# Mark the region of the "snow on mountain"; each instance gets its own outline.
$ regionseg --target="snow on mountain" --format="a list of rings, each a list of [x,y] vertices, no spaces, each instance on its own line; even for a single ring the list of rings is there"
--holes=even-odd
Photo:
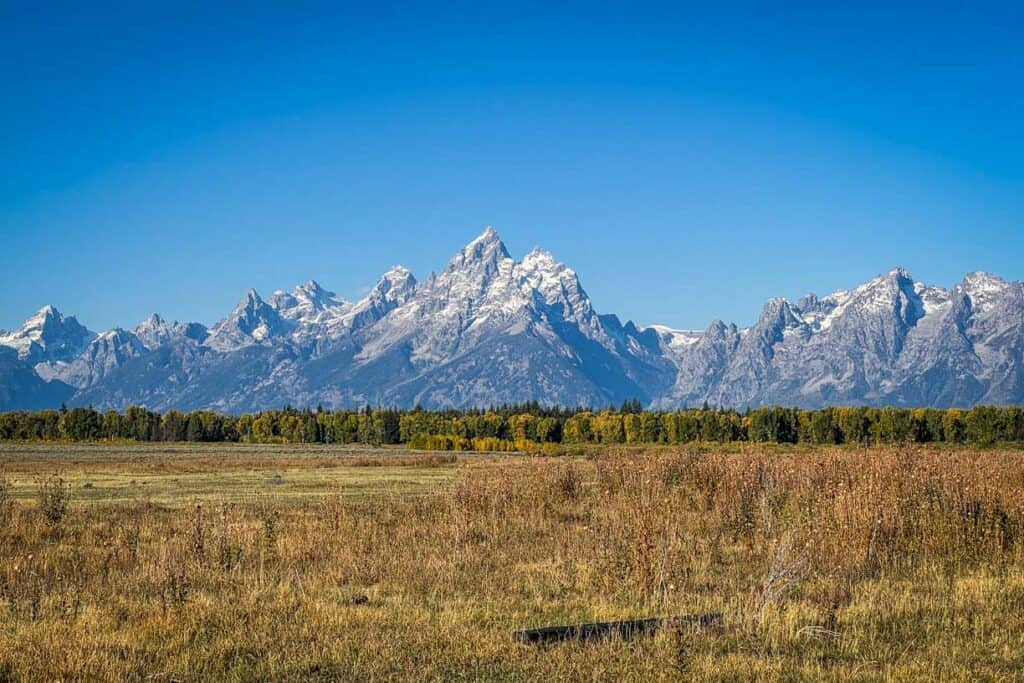
[[[133,331],[134,335],[140,340],[146,349],[151,350],[155,349],[182,338],[187,338],[201,343],[209,333],[206,327],[198,323],[191,323],[167,322],[159,315],[154,313],[136,327]]]
[[[285,405],[341,407],[365,405],[475,406],[531,400],[549,404],[601,406],[634,398],[657,408],[710,405],[743,407],[770,404],[813,406],[843,404],[952,406],[1024,401],[1024,285],[975,272],[950,289],[924,285],[899,267],[857,286],[820,297],[810,294],[793,303],[781,298],[767,300],[756,323],[745,330],[718,320],[702,331],[678,330],[658,325],[642,328],[597,313],[576,272],[539,247],[517,261],[490,227],[450,258],[444,269],[419,282],[401,265],[389,269],[362,299],[351,303],[311,281],[264,301],[251,289],[225,318],[208,330],[197,323],[168,323],[155,314],[131,331],[116,329],[97,336],[49,306],[40,310],[13,333],[0,334],[0,345],[12,347],[0,361],[0,399],[7,406],[52,404],[57,399],[105,408],[141,404],[157,409],[209,408],[237,412]]]
[[[1017,370],[1024,367],[1016,358],[1024,344],[1019,325],[997,332],[990,326],[997,340],[990,348],[981,339],[985,312],[1004,305],[999,321],[1020,321],[1024,305],[1010,301],[1013,287],[988,274],[972,274],[951,291],[914,281],[904,268],[896,268],[850,290],[839,290],[821,298],[811,293],[792,305],[781,299],[769,301],[754,327],[734,332],[719,322],[697,342],[672,345],[669,355],[678,369],[673,388],[654,403],[662,407],[708,403],[740,407],[775,404],[811,407],[836,404],[970,406],[984,400],[1005,403],[1024,400],[1024,386],[1019,386]],[[990,392],[991,373],[1001,365],[999,386],[1016,388]],[[972,308],[971,292],[980,303]]]
[[[987,273],[976,271],[967,275],[957,287],[958,291],[967,296],[974,311],[985,314],[1000,303],[1012,286],[1004,280]]]
[[[332,318],[339,317],[352,308],[353,305],[338,297],[335,293],[325,290],[313,279],[299,286],[290,294],[279,290],[270,297],[269,304],[283,319],[309,324],[316,324]]]
[[[702,333],[698,331],[684,330],[674,329],[664,325],[655,324],[649,326],[645,329],[653,330],[658,336],[667,351],[677,351],[697,343],[702,337]]]
[[[72,359],[84,350],[85,347],[96,335],[83,326],[72,316],[64,317],[53,305],[46,305],[28,318],[17,330],[7,333],[0,333],[0,346],[11,347],[17,351],[18,358],[31,364],[52,361],[67,361]]]
[[[70,361],[60,361],[36,365],[36,372],[45,380],[57,379],[79,389],[89,387],[101,380],[110,372],[131,358],[139,357],[147,352],[147,348],[134,333],[118,328],[100,334],[90,342],[82,354]]]
[[[603,320],[595,312],[574,271],[557,261],[548,253],[536,249],[521,261],[513,260],[495,230],[489,228],[454,255],[444,269],[418,285],[408,298],[373,325],[359,334],[351,353],[351,367],[337,379],[353,387],[374,378],[377,385],[359,393],[359,400],[412,405],[478,405],[535,398],[550,403],[606,403],[627,396],[650,396],[650,386],[665,383],[653,376],[667,368],[665,360],[648,358],[647,351],[612,317]],[[660,366],[658,372],[651,370],[652,363]]]
[[[411,272],[403,266],[397,265],[385,272],[367,295],[345,311],[339,322],[342,329],[348,332],[357,331],[376,322],[398,307],[404,304],[415,294],[417,283]]]
[[[686,343],[678,343],[671,337],[663,341],[666,357],[670,359],[676,370],[673,384],[652,402],[655,408],[699,407],[711,394],[712,389],[717,386],[728,363],[744,336],[735,324],[726,324],[720,320],[714,320],[705,332],[685,337]]]
[[[229,315],[211,328],[206,344],[217,351],[233,351],[249,345],[262,343],[285,334],[293,328],[293,322],[285,320],[274,307],[264,301],[254,289],[249,289]]]

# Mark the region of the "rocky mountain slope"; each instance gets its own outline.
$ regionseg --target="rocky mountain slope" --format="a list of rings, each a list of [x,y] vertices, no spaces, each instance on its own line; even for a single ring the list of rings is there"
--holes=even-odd
[[[1024,285],[975,272],[949,290],[923,285],[898,268],[853,289],[792,301],[769,299],[755,325],[744,329],[716,320],[706,331],[680,331],[661,326],[642,328],[596,311],[574,271],[538,248],[516,261],[490,227],[453,256],[445,268],[420,283],[401,265],[387,271],[364,299],[350,303],[312,281],[265,299],[251,289],[225,318],[209,328],[197,323],[168,323],[155,314],[132,330],[116,329],[97,335],[47,305],[14,332],[0,334],[0,383],[0,410],[67,403],[119,409],[135,403],[159,410],[207,408],[236,412],[291,405],[337,407],[373,405],[461,407],[536,400],[549,404],[602,406],[635,398],[652,407],[792,405],[810,407],[834,404],[954,406],[1024,402]]]

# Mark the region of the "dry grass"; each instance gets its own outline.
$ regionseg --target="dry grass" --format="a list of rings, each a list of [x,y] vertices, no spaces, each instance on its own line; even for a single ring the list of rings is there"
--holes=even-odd
[[[407,454],[373,454],[373,467],[328,466],[329,453],[236,452],[133,458],[120,452],[60,458],[4,453],[1,479],[16,480],[0,518],[0,679],[86,678],[127,680],[292,679],[675,679],[1014,679],[1024,667],[1024,637],[1019,616],[1024,610],[1024,461],[1018,453],[935,450],[699,451],[608,452],[591,458],[467,458],[420,461]],[[80,478],[112,473],[125,477],[197,476],[220,482],[245,465],[246,457],[256,470],[281,472],[282,480],[246,496],[180,497],[170,502],[104,499],[83,505]],[[533,648],[511,642],[513,628],[573,622],[706,611],[724,612],[724,624],[712,630],[666,630],[649,639]],[[332,479],[298,497],[281,491],[301,472],[344,471],[371,478],[400,470],[429,478],[419,487],[353,492]],[[57,470],[73,485],[70,509],[54,524],[17,482]]]
[[[427,454],[396,450],[304,446],[159,444],[103,446],[74,444],[48,445],[7,445],[0,445],[0,470],[6,470],[10,498],[23,499],[38,498],[38,483],[58,473],[70,486],[78,503],[126,503],[140,500],[177,508],[195,500],[216,501],[243,501],[256,497],[320,499],[327,491],[354,497],[378,494],[400,495],[432,492],[455,475],[457,459],[450,454]]]

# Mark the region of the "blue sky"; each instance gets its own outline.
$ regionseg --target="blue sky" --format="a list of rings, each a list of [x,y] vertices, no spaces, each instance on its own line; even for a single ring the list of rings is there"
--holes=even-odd
[[[212,322],[228,311],[250,285],[265,295],[312,278],[349,299],[360,296],[388,266],[401,262],[422,278],[488,225],[496,226],[514,256],[540,244],[576,269],[599,310],[644,323],[703,328],[715,317],[748,325],[766,298],[852,286],[898,264],[928,283],[949,286],[977,268],[1024,280],[1024,54],[1021,4],[858,4],[847,9],[807,5],[732,4],[713,9],[630,3],[537,3],[351,4],[171,3],[13,3],[0,4],[0,327],[10,328],[47,302],[96,329],[133,325],[154,310],[169,318]]]

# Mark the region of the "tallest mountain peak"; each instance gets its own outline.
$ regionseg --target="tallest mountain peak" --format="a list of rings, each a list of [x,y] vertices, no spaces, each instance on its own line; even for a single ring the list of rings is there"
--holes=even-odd
[[[490,250],[496,249],[506,256],[509,255],[498,233],[493,227],[487,226],[483,232],[479,235],[464,248],[463,252],[474,252],[485,253]]]
[[[448,268],[461,269],[471,264],[482,263],[495,264],[500,261],[511,258],[499,235],[492,227],[488,226],[482,233],[460,250],[448,264]]]
[[[495,229],[491,226],[486,226],[485,230],[473,241],[475,242],[479,241],[486,242],[500,242],[501,240],[499,235]]]
[[[505,246],[500,235],[496,229],[487,225],[478,235],[475,239],[463,248],[462,253],[479,257],[491,253],[497,253],[505,258],[509,258],[509,254]]]

